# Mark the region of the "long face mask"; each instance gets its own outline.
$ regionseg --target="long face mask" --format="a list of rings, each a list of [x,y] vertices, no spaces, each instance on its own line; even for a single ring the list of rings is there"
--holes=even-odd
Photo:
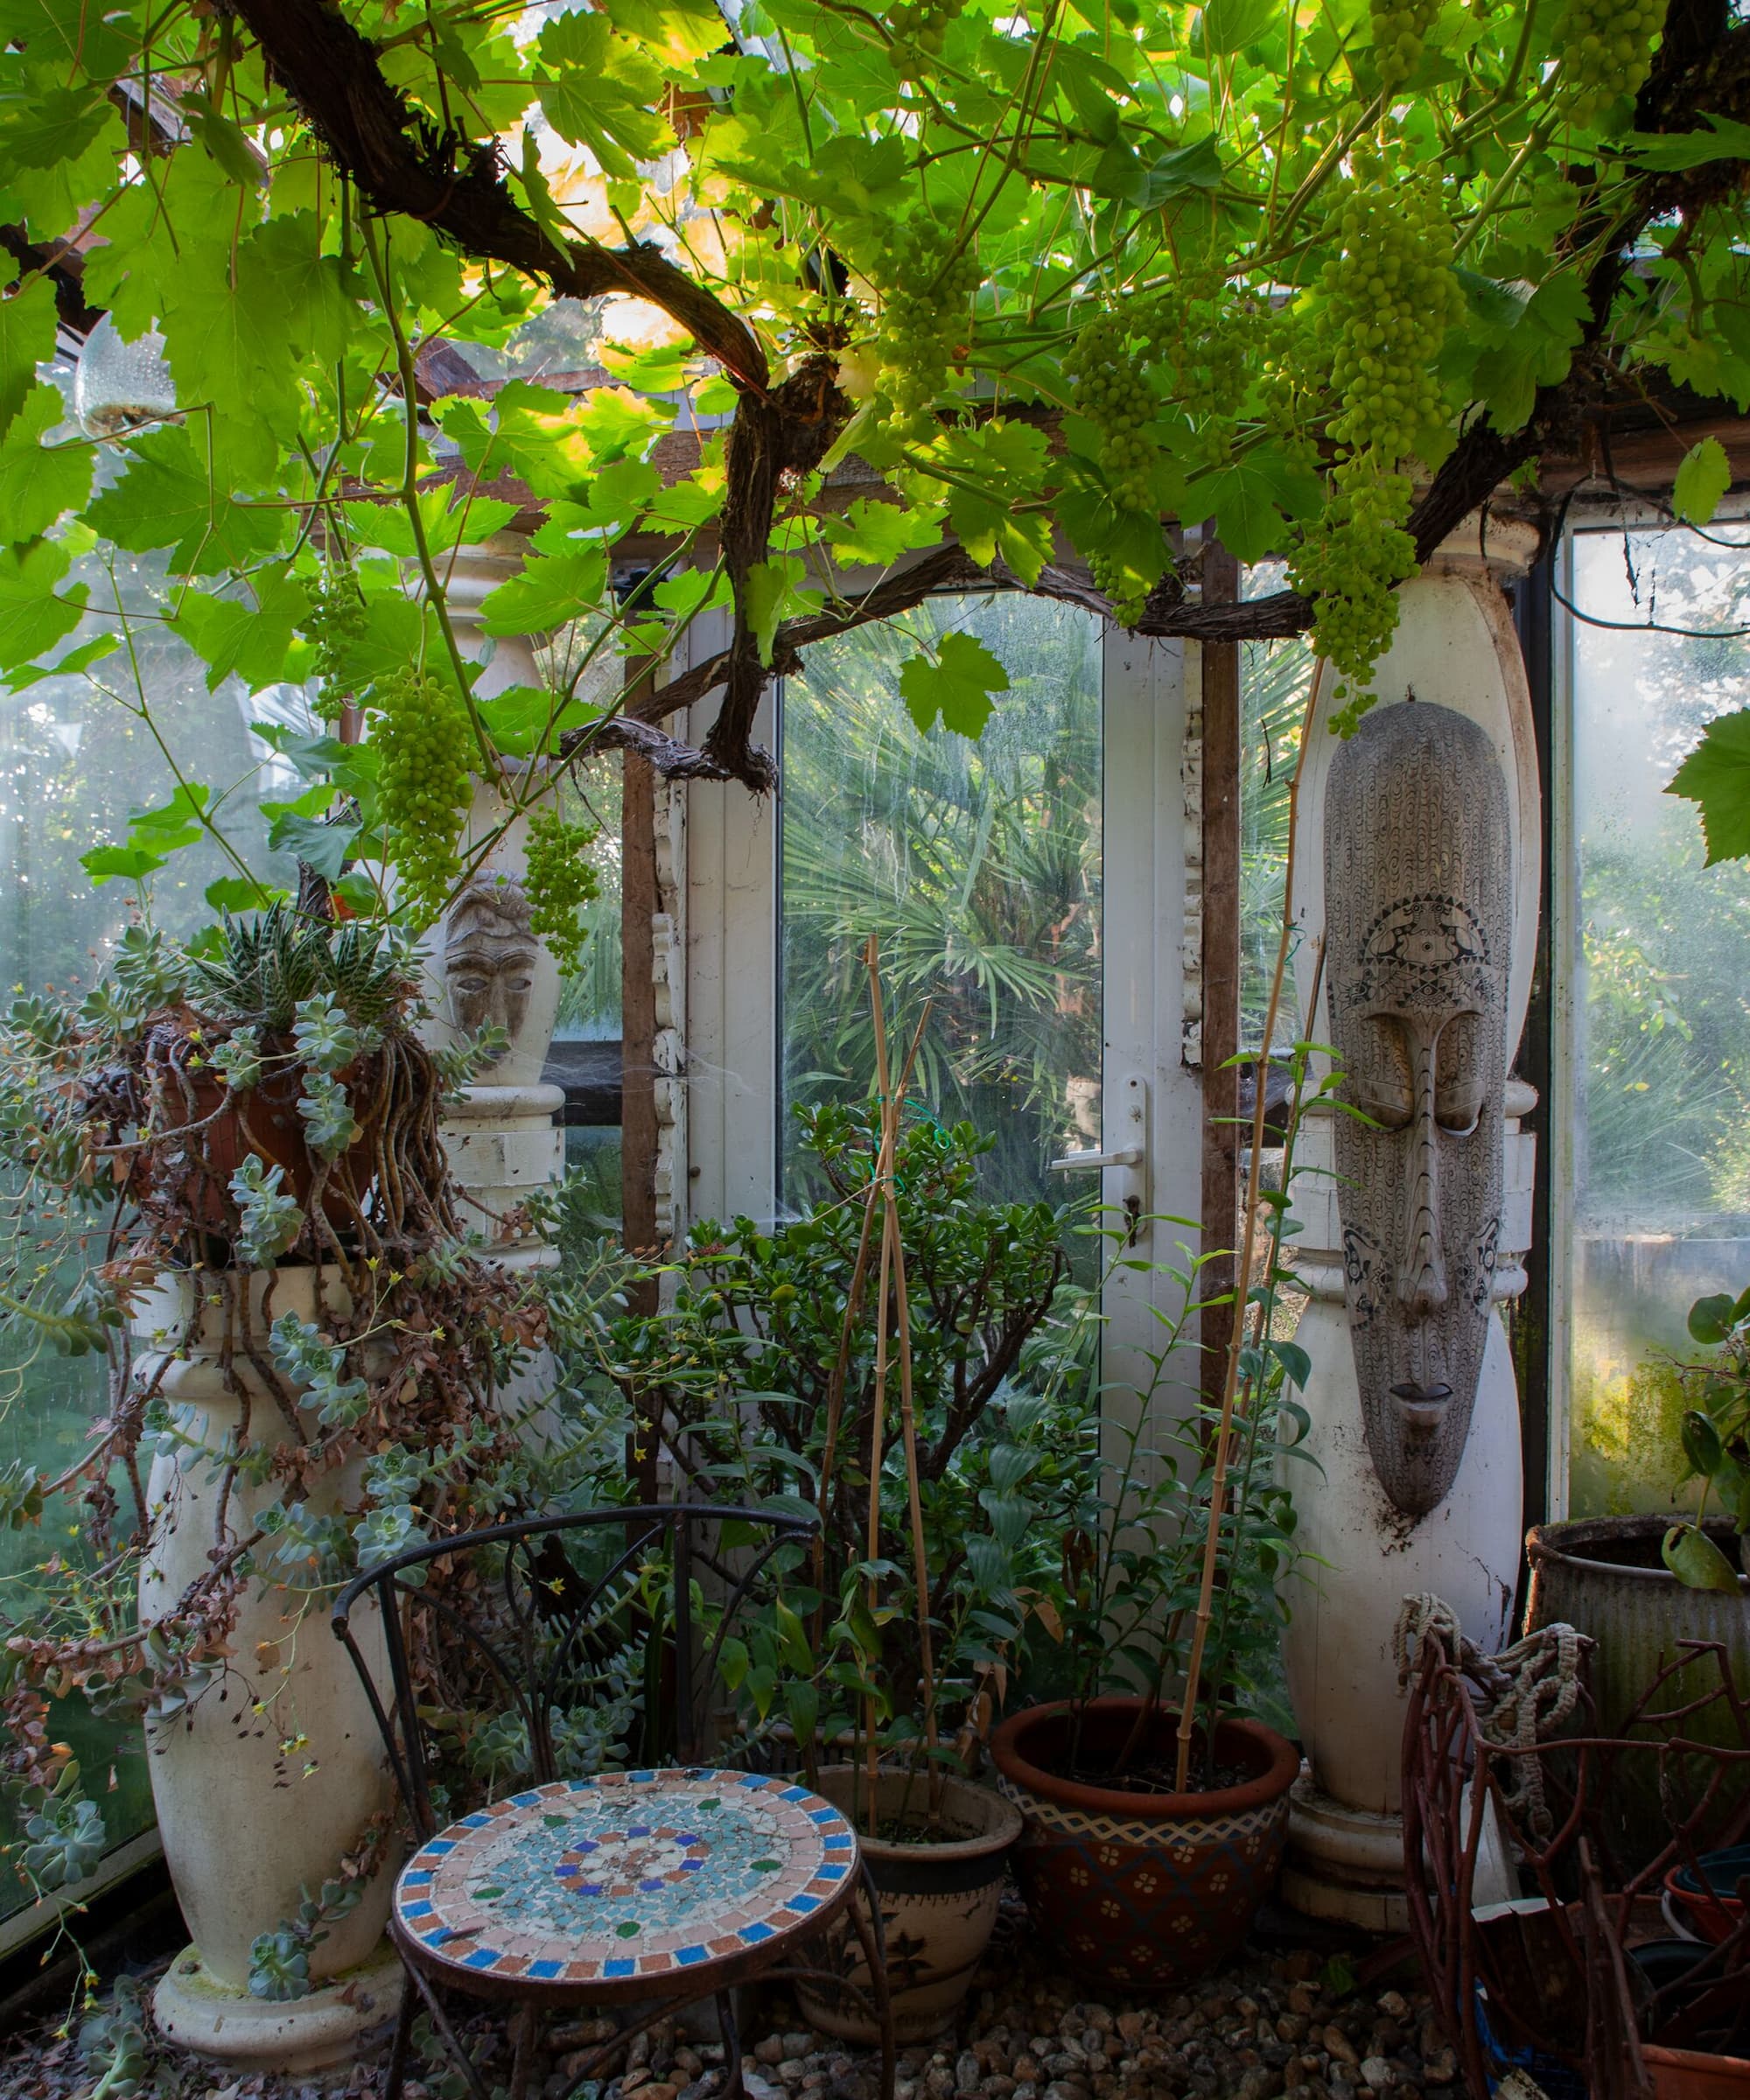
[[[1345,1077],[1340,1099],[1368,1119],[1339,1113],[1334,1152],[1345,1265],[1345,1288],[1368,1450],[1387,1496],[1399,1510],[1419,1517],[1449,1494],[1465,1452],[1487,1338],[1502,1201],[1508,967],[1512,930],[1512,858],[1506,787],[1490,738],[1477,724],[1446,707],[1408,702],[1375,708],[1331,764],[1325,814],[1326,971],[1334,1049]]]

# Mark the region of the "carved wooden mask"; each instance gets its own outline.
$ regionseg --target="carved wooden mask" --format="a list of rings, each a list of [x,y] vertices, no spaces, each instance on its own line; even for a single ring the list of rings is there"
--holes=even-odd
[[[530,926],[531,908],[521,882],[501,875],[480,877],[465,889],[453,906],[445,928],[443,964],[452,1023],[464,1036],[472,1036],[489,1025],[503,1027],[514,1047],[526,1020],[541,951]]]
[[[1487,1337],[1502,1200],[1508,968],[1512,930],[1513,869],[1506,784],[1488,733],[1449,708],[1408,701],[1373,709],[1330,766],[1325,816],[1326,969],[1334,1046],[1345,1078],[1341,1096],[1371,1120],[1337,1116],[1334,1152],[1352,1340],[1368,1453],[1390,1502],[1411,1516],[1434,1509],[1451,1490],[1465,1451]]]

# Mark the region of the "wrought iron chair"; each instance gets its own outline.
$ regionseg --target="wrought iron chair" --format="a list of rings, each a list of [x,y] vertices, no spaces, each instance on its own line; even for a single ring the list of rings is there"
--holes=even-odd
[[[523,1520],[423,1545],[363,1572],[341,1592],[332,1620],[365,1685],[417,1844],[395,1889],[389,1928],[409,1979],[391,2054],[385,2100],[400,2100],[416,2011],[423,2006],[478,2100],[491,2096],[442,2002],[445,1992],[512,2007],[512,2100],[523,2100],[550,2017],[592,2010],[617,2014],[613,2033],[586,2050],[566,2093],[598,2076],[637,2033],[702,1999],[715,1999],[725,2054],[721,2100],[736,2100],[743,2086],[732,1988],[790,1976],[857,1999],[881,2034],[882,2100],[892,2100],[895,2053],[878,1901],[854,1834],[837,1810],[791,1780],[709,1765],[710,1707],[725,1642],[759,1584],[813,1536],[811,1521],[773,1512],[701,1504],[609,1508]],[[861,1950],[867,1984],[804,1959],[808,1943],[847,1912]],[[635,1769],[596,1769],[618,1723],[635,1731]]]

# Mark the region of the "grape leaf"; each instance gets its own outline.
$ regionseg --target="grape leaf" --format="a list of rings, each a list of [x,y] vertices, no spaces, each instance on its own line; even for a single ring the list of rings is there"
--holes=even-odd
[[[358,823],[304,816],[291,809],[279,808],[271,815],[268,841],[270,850],[289,852],[326,880],[333,881],[340,876],[362,829]]]
[[[827,517],[821,522],[821,535],[840,564],[888,566],[905,552],[932,545],[940,536],[939,516],[934,509],[860,497],[850,503],[844,517]]]
[[[63,423],[66,413],[59,388],[45,383],[33,388],[0,446],[0,539],[13,544],[35,538],[49,529],[66,512],[80,509],[88,499],[95,461],[95,447],[80,441],[46,448],[40,440]]]
[[[164,427],[130,441],[128,472],[89,506],[85,517],[94,531],[130,551],[171,547],[170,567],[173,573],[200,575],[242,566],[275,548],[287,528],[288,513],[276,508],[251,508],[234,501],[222,486],[214,486],[186,427]]]
[[[1706,844],[1705,864],[1750,855],[1750,708],[1721,715],[1708,724],[1699,744],[1684,760],[1664,792],[1698,802]]]
[[[660,99],[664,81],[661,66],[616,37],[606,17],[581,10],[550,19],[542,28],[537,46],[544,70],[536,77],[542,109],[553,129],[571,144],[588,146],[607,174],[629,182],[637,178],[637,162],[653,160],[670,150],[674,131],[648,105]]]
[[[448,484],[419,493],[416,500],[428,546],[432,552],[448,552],[466,536],[471,542],[481,542],[505,528],[518,513],[516,504],[477,496],[466,505],[452,503],[453,490]],[[411,519],[399,499],[382,502],[350,502],[341,507],[356,543],[411,561],[417,553]]]
[[[929,732],[939,718],[944,728],[976,740],[982,733],[993,709],[993,695],[1009,689],[1008,673],[996,656],[976,637],[956,631],[942,636],[934,662],[923,654],[909,659],[900,671],[900,692],[913,720],[920,731]]]
[[[1678,467],[1673,487],[1673,507],[1678,517],[1691,525],[1703,526],[1710,522],[1731,485],[1732,471],[1727,454],[1718,438],[1710,434],[1691,447]]]
[[[0,671],[22,664],[52,647],[78,625],[88,591],[82,584],[66,596],[57,595],[53,587],[65,577],[72,563],[67,550],[57,542],[41,540],[27,545],[0,550]]]
[[[54,356],[56,317],[53,287],[45,275],[0,298],[0,434],[4,434],[36,384],[36,366]],[[27,535],[13,534],[15,539]]]
[[[525,757],[554,752],[559,736],[600,718],[600,709],[590,704],[537,688],[518,685],[480,701],[480,712],[495,748],[507,755]]]
[[[245,297],[261,298],[272,310],[288,315],[293,340],[326,367],[343,356],[358,317],[338,256],[322,253],[322,224],[313,212],[300,212],[273,217],[256,228],[239,246],[237,266],[239,283]]]
[[[1539,285],[1502,342],[1478,358],[1474,382],[1488,407],[1493,425],[1504,434],[1520,430],[1530,416],[1539,385],[1558,385],[1567,375],[1573,351],[1590,309],[1584,285],[1574,276],[1558,275]]]
[[[488,480],[508,472],[540,498],[580,497],[596,457],[570,396],[516,380],[500,388],[489,412],[484,404],[469,397],[452,396],[438,404],[437,416],[446,435],[457,441],[466,466]]]
[[[1620,142],[1618,150],[1633,154],[1641,167],[1678,173],[1720,159],[1750,160],[1750,126],[1729,118],[1702,113],[1712,130],[1665,134],[1633,133]]]
[[[191,591],[182,600],[176,624],[208,667],[206,683],[211,691],[234,672],[242,678],[253,693],[284,678],[294,630],[310,610],[310,592],[304,583],[282,571],[274,577],[259,574],[253,579],[255,602]]]
[[[606,556],[599,543],[575,543],[570,552],[532,556],[514,575],[491,592],[481,605],[481,625],[486,634],[497,636],[531,634],[550,631],[599,608],[607,581]]]
[[[63,76],[74,66],[93,79],[111,79],[128,69],[134,51],[132,22],[124,13],[93,6],[88,0],[0,0],[0,46],[12,44],[38,60],[49,62]]]

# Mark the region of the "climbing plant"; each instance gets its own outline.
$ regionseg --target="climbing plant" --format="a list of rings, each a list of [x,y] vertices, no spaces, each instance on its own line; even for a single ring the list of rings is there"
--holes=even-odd
[[[1750,396],[1743,186],[1750,155],[1750,29],[1727,0],[922,0],[894,11],[834,0],[610,0],[597,7],[439,0],[0,0],[0,674],[20,688],[54,665],[146,710],[141,635],[163,626],[189,642],[214,682],[314,683],[327,727],[274,732],[300,790],[274,808],[271,838],[363,914],[385,910],[380,871],[396,865],[401,915],[429,919],[466,870],[457,836],[467,774],[499,760],[638,745],[668,774],[770,782],[751,729],[763,690],[806,643],[894,612],[942,585],[1011,581],[1095,608],[1150,636],[1271,637],[1306,632],[1356,691],[1394,625],[1393,589],[1466,514],[1552,449],[1583,452],[1588,414],[1624,393]],[[486,634],[581,632],[545,682],[485,697],[449,604],[455,550],[515,523],[534,528],[528,559],[479,610]],[[206,783],[185,766],[172,797],[92,854],[93,876],[137,881],[190,844],[220,849],[226,903],[260,902],[270,876],[241,863]],[[976,735],[1007,674],[974,637],[921,646],[905,685],[918,719]],[[1210,520],[1242,561],[1281,560],[1283,586],[1237,606],[1203,605],[1179,557],[1178,526]],[[101,323],[164,363],[138,390],[90,388],[79,421],[48,365]],[[1678,476],[1677,508],[1704,519],[1730,472],[1707,438]],[[721,701],[701,747],[677,743],[662,724],[713,692]],[[824,484],[854,454],[880,477],[847,505]],[[718,608],[724,647],[688,639]],[[513,801],[545,791],[540,767],[522,771]]]

